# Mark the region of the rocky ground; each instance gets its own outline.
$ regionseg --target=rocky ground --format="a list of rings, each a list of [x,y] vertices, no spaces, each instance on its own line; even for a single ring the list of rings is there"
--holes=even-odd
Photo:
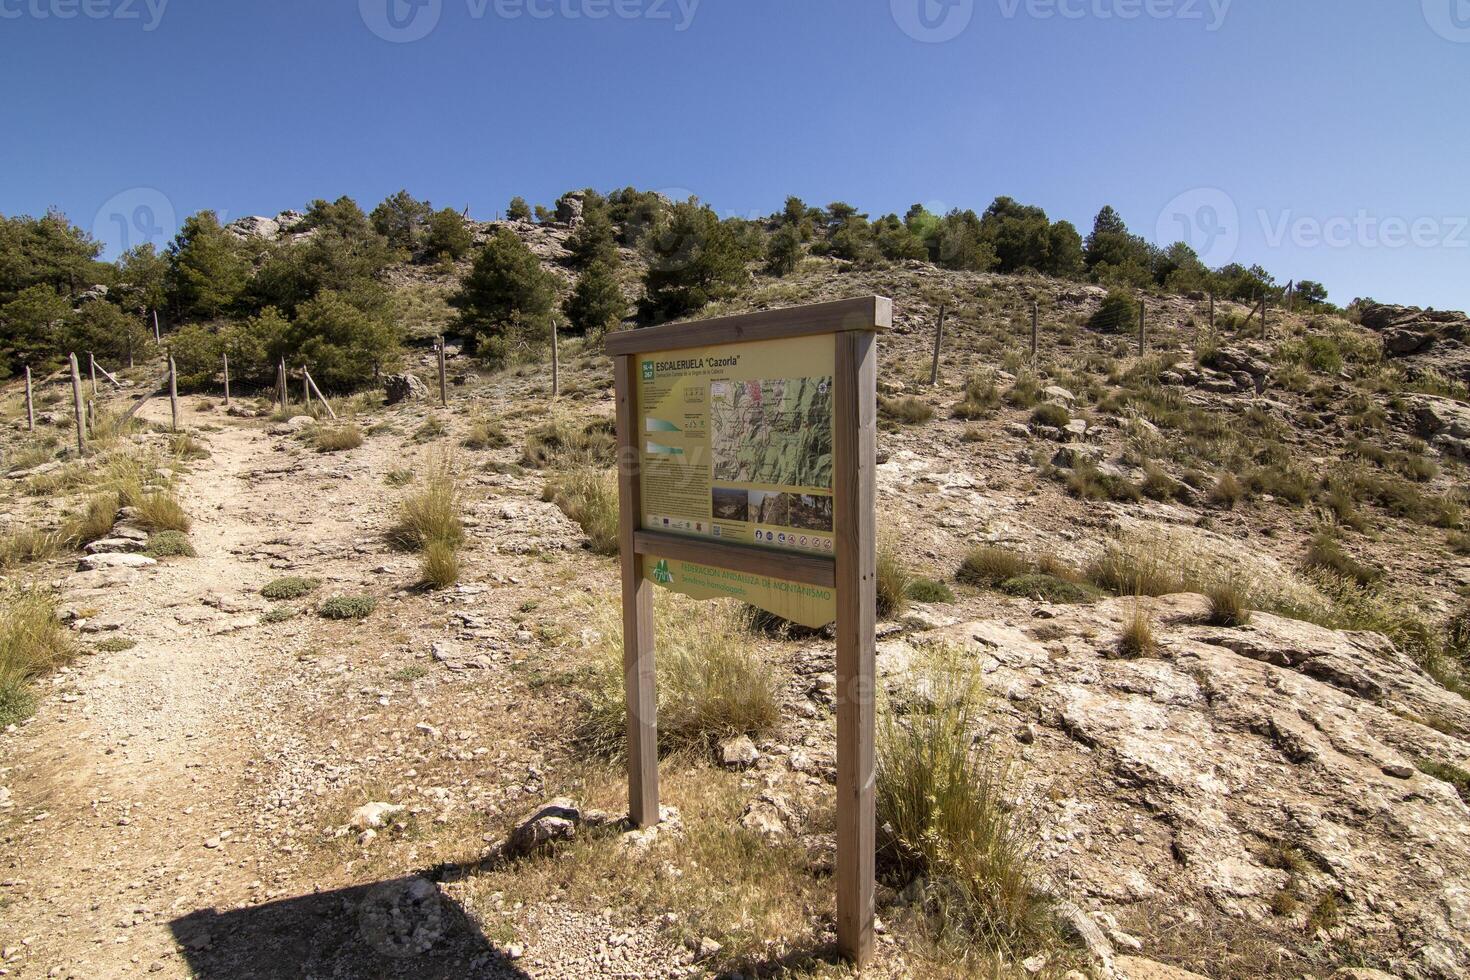
[[[621,828],[619,770],[571,738],[586,707],[581,692],[616,596],[616,562],[585,551],[583,530],[542,497],[548,475],[520,465],[526,432],[553,416],[581,424],[612,415],[607,359],[573,344],[564,358],[564,397],[553,405],[539,367],[483,377],[455,358],[451,409],[367,400],[353,407],[367,441],[344,453],[316,453],[293,424],[227,414],[217,398],[184,397],[182,423],[209,451],[180,478],[197,557],[79,571],[77,555],[29,571],[55,583],[84,656],[40,682],[37,715],[0,735],[0,973],[20,977],[841,975],[831,956],[832,646],[823,636],[750,636],[779,679],[780,721],[770,733],[705,757],[680,754],[664,760],[667,823],[653,834]],[[1470,809],[1450,782],[1424,772],[1424,760],[1470,768],[1470,706],[1378,633],[1340,631],[1259,611],[1245,627],[1205,626],[1206,600],[1191,594],[1068,605],[953,583],[967,550],[986,543],[1083,564],[1120,540],[1190,563],[1213,558],[1310,594],[1298,565],[1321,515],[1263,494],[1228,510],[1185,480],[1187,464],[1159,452],[1183,489],[1170,500],[1078,500],[1061,480],[1080,458],[1137,480],[1140,412],[1106,408],[1107,375],[1129,368],[1128,339],[1094,338],[1078,325],[1100,297],[1091,287],[948,273],[917,265],[840,277],[818,272],[760,285],[742,309],[873,292],[896,296],[896,329],[881,342],[884,397],[916,397],[938,413],[922,424],[887,422],[880,437],[879,506],[886,538],[912,572],[955,584],[955,602],[916,604],[880,628],[878,669],[891,693],[913,659],[938,644],[959,649],[981,667],[989,694],[986,742],[1017,762],[1016,804],[1032,823],[1040,866],[1079,936],[1064,949],[1003,968],[1021,975],[1455,977],[1470,968]],[[1193,363],[1205,323],[1204,303],[1174,296],[1152,309],[1155,341],[1180,352],[1159,383],[1179,402],[1236,420],[1262,417],[1308,473],[1323,474],[1356,432],[1347,376],[1320,376],[1304,391],[1285,383],[1276,339],[1230,338],[1210,367]],[[441,593],[420,589],[416,557],[392,551],[382,536],[404,491],[387,481],[393,470],[423,470],[434,451],[451,454],[466,493],[469,540],[460,584]],[[1439,530],[1376,507],[1349,546],[1358,558],[1394,569],[1382,590],[1434,618],[1455,610],[1470,570]],[[1380,442],[1440,460],[1426,491],[1458,493],[1470,414],[1456,398],[1413,390],[1382,396]],[[1003,389],[1023,372],[1031,296],[1042,302],[1049,399],[1074,406],[1073,425],[1054,430],[1007,403],[971,420],[950,417],[972,375],[991,370]],[[876,976],[944,973],[886,890]],[[77,499],[29,497],[9,479],[6,523],[44,523]],[[316,602],[337,595],[374,595],[378,607],[360,623],[316,617]],[[1147,658],[1118,657],[1118,638],[1142,605],[1159,643]],[[268,602],[258,590],[286,574],[322,578],[320,591],[299,600]],[[942,302],[950,321],[939,386],[927,385],[932,324]],[[481,418],[503,425],[505,446],[468,450],[459,440]],[[146,406],[144,419],[166,423],[167,399]],[[1384,330],[1426,321],[1402,310]],[[66,436],[64,405],[48,430]],[[1294,316],[1280,336],[1312,329]]]

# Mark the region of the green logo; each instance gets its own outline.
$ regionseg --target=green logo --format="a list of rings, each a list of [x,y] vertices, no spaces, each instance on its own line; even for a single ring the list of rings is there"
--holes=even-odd
[[[654,362],[647,361],[642,363],[642,376],[643,380],[648,381],[654,380],[655,374],[655,369]]]
[[[654,579],[658,584],[665,585],[670,585],[673,581],[673,577],[667,560],[659,560],[655,566],[653,574]]]

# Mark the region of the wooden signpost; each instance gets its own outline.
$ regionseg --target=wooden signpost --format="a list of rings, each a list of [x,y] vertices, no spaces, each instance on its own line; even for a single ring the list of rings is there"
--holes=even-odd
[[[937,384],[938,380],[946,311],[945,304],[940,304],[936,328],[931,367],[931,372],[929,384],[932,386]]]
[[[874,635],[876,623],[875,472],[877,333],[892,326],[892,303],[884,297],[870,297],[611,334],[605,342],[615,370],[630,818],[642,828],[659,822],[653,592],[656,585],[700,599],[735,597],[810,627],[836,622],[837,797],[836,872],[838,945],[843,954],[861,965],[871,957],[874,940]]]

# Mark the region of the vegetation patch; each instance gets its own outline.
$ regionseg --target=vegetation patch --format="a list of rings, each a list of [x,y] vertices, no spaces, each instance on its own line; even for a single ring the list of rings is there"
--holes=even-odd
[[[467,448],[478,450],[505,448],[510,442],[500,423],[482,418],[477,418],[472,420],[462,443]]]
[[[919,424],[931,420],[935,414],[934,408],[922,400],[911,396],[906,396],[898,399],[880,398],[878,407],[881,415],[888,420],[902,424]]]
[[[324,618],[334,620],[360,620],[370,615],[376,607],[377,599],[370,595],[337,595],[324,600],[318,608],[319,615]]]
[[[940,581],[920,577],[912,579],[907,586],[906,593],[907,597],[916,602],[942,604],[954,602],[956,598],[952,589],[946,584]]]
[[[58,620],[54,595],[37,589],[11,586],[0,592],[0,727],[22,720],[31,714],[35,702],[28,687],[31,681],[66,662],[75,652],[71,636]]]
[[[147,541],[145,554],[153,558],[186,557],[197,557],[196,552],[189,539],[184,533],[174,530],[162,530],[150,534]]]
[[[292,576],[272,580],[260,589],[260,594],[265,598],[272,601],[293,600],[308,595],[320,587],[322,581],[316,578]]]
[[[1470,772],[1455,765],[1426,759],[1419,759],[1416,764],[1422,773],[1447,783],[1453,787],[1464,802],[1470,805]]]
[[[363,444],[364,438],[362,429],[357,424],[349,423],[337,426],[317,426],[310,431],[309,439],[318,452],[339,452],[358,448]]]
[[[109,637],[97,642],[93,648],[98,652],[109,653],[126,651],[135,647],[137,642],[127,637]]]
[[[568,518],[580,525],[586,535],[588,546],[595,554],[609,556],[619,554],[619,506],[616,474],[588,467],[577,467],[557,477],[547,488],[549,499],[557,505]]]

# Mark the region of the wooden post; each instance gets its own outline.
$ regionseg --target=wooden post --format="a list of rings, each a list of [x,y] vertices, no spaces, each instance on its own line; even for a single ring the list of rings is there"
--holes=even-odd
[[[1263,291],[1261,303],[1262,340],[1267,340],[1269,335],[1268,328],[1268,309],[1269,299],[1267,294]]]
[[[69,359],[74,399],[74,407],[79,454],[85,455],[87,450],[86,445],[86,433],[85,410],[83,402],[82,386],[77,356],[71,352]]]
[[[1209,293],[1209,324],[1212,335],[1216,326],[1215,301],[1215,296],[1212,289]]]
[[[1032,303],[1031,320],[1031,357],[1034,365],[1039,359],[1039,302],[1034,299]]]
[[[559,336],[556,322],[553,318],[551,325],[551,359],[552,381],[552,395],[553,399],[559,398]]]
[[[1139,307],[1138,342],[1138,356],[1141,358],[1145,356],[1147,350],[1146,327],[1146,301],[1140,296]]]
[[[171,353],[168,358],[169,380],[169,389],[171,413],[171,423],[172,431],[177,432],[178,428],[177,372],[174,358]]]
[[[836,826],[837,944],[842,954],[861,966],[871,958],[874,945],[875,805],[874,737],[875,725],[873,679],[876,623],[875,486],[876,444],[876,334],[865,332],[846,332],[836,335],[836,364],[834,380],[834,507],[838,517],[835,540],[837,613],[836,630],[837,795]]]
[[[942,303],[939,310],[935,336],[931,369],[930,386],[937,384],[946,312],[946,306]]]
[[[98,395],[97,375],[97,369],[94,355],[89,351],[89,368],[92,393],[94,397]]]
[[[643,557],[635,553],[634,534],[642,520],[639,443],[636,412],[637,357],[622,355],[615,357],[616,427],[618,446],[619,530],[622,594],[624,688],[627,708],[627,751],[629,778],[629,818],[636,827],[647,828],[660,822],[659,803],[655,677],[655,627],[653,615],[653,586],[643,575]]]
[[[445,345],[445,338],[441,335],[438,339],[437,345],[439,386],[441,398],[441,407],[447,407],[447,375]]]
[[[230,379],[228,355],[223,353],[224,391],[225,404],[227,408],[230,407],[231,402]]]
[[[161,344],[161,335],[157,310],[155,307],[152,311],[153,326],[154,326],[155,341],[157,344]]]
[[[335,421],[337,418],[336,414],[307,370],[303,366],[303,373],[311,391],[315,393],[316,398],[320,401],[322,405],[328,414],[329,418]]]
[[[33,393],[31,369],[28,364],[25,368],[25,393],[28,427],[28,431],[34,431],[35,425]]]
[[[280,406],[283,411],[289,407],[289,394],[288,381],[285,367],[284,358],[281,358],[278,365],[278,378],[279,400]]]
[[[301,366],[302,375],[303,397],[303,404],[309,414],[311,410],[311,394],[310,383],[305,365]]]

